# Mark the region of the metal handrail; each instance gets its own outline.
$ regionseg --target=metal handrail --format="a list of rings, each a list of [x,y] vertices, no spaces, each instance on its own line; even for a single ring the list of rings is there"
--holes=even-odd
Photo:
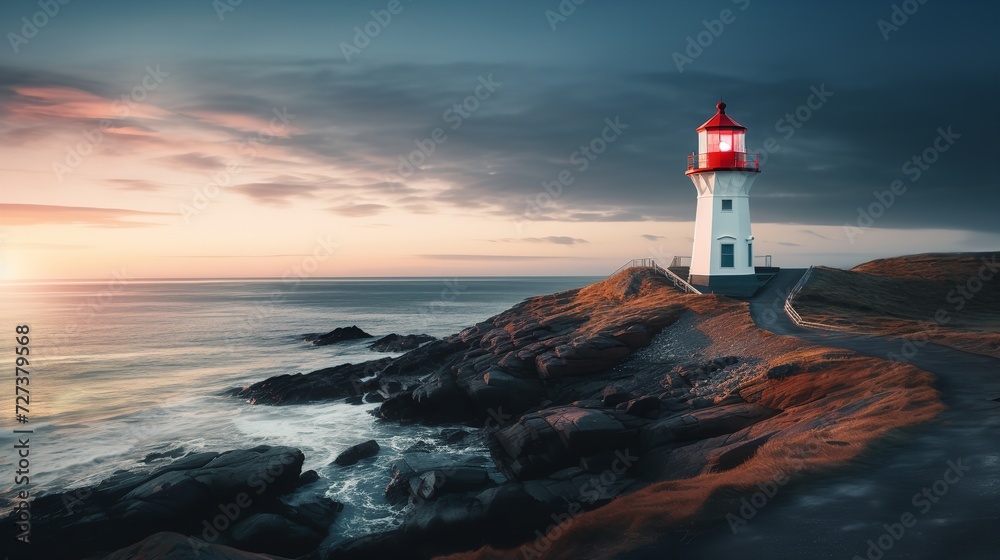
[[[733,167],[759,170],[760,153],[732,152],[714,152],[716,153],[727,154],[731,153],[735,157]],[[692,153],[688,158],[688,170],[703,169],[709,168],[708,160],[709,153]]]
[[[771,267],[772,265],[772,255],[758,255],[753,257],[755,258],[753,259],[764,259],[765,263],[763,266],[766,267]]]
[[[651,258],[643,258],[641,259],[634,259],[626,263],[617,269],[611,276],[614,276],[625,270],[632,268],[644,268],[653,270],[656,273],[664,276],[670,280],[674,286],[684,292],[699,295],[703,293],[671,271],[660,266]]]
[[[689,266],[692,258],[691,256],[674,256],[672,260],[669,268]],[[687,264],[684,264],[686,260]]]
[[[803,320],[801,316],[794,308],[793,304],[795,298],[808,281],[814,267],[810,266],[789,293],[785,300],[784,309],[789,318],[799,327],[804,327],[845,332],[854,332],[849,329],[843,327],[810,321]]]

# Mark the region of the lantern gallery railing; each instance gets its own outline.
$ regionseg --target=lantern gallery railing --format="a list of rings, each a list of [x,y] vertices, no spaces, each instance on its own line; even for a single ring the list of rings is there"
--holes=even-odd
[[[715,168],[726,169],[748,169],[759,170],[759,153],[754,153],[748,154],[744,152],[708,152],[710,153],[692,154],[688,156],[688,170]]]

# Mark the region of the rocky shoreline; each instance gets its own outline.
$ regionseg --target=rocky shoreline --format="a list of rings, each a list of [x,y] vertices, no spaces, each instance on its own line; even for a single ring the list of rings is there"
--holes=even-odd
[[[659,532],[720,515],[719,500],[752,490],[760,482],[794,478],[852,458],[888,430],[929,419],[941,409],[931,376],[912,367],[802,343],[762,331],[752,323],[745,303],[720,297],[683,295],[650,271],[633,269],[585,288],[531,299],[455,335],[423,344],[399,356],[267,379],[230,393],[255,404],[282,405],[338,400],[381,403],[373,413],[384,422],[473,425],[492,456],[492,466],[441,447],[406,451],[386,474],[386,500],[405,508],[400,527],[392,531],[348,539],[326,532],[339,509],[335,502],[320,500],[293,508],[281,500],[316,477],[301,474],[302,456],[296,449],[270,448],[187,456],[148,474],[123,473],[91,490],[83,508],[64,508],[65,495],[40,498],[38,534],[86,536],[85,543],[61,557],[85,558],[123,548],[107,558],[162,558],[205,540],[191,520],[210,516],[250,484],[232,485],[214,469],[232,468],[231,476],[244,481],[276,454],[295,458],[263,495],[201,552],[209,558],[257,558],[257,553],[314,559],[427,558],[457,553],[456,558],[585,557],[576,547],[599,540],[607,550],[626,550],[642,541],[642,532]],[[349,460],[379,452],[375,443]]]

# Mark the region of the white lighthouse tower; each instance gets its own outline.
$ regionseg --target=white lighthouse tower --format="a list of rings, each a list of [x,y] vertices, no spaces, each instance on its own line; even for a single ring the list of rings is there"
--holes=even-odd
[[[726,104],[720,101],[717,105],[718,113],[697,129],[698,137],[698,153],[689,156],[687,174],[696,186],[698,193],[694,241],[688,281],[702,291],[745,297],[752,296],[760,286],[755,272],[753,246],[754,242],[749,211],[749,191],[760,170],[758,154],[753,154],[748,158],[745,146],[745,133],[747,129],[726,114]]]

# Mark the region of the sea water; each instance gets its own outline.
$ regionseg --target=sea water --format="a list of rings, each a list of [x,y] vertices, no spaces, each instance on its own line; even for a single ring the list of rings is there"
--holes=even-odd
[[[30,488],[34,495],[94,485],[117,470],[150,469],[167,461],[142,462],[150,453],[213,451],[247,448],[262,444],[294,446],[306,454],[304,469],[315,469],[322,477],[313,490],[346,504],[337,529],[347,536],[387,529],[397,523],[401,514],[383,499],[390,462],[416,441],[435,441],[442,427],[403,426],[378,421],[367,412],[377,405],[352,405],[336,402],[286,406],[253,405],[224,393],[275,375],[300,372],[394,355],[369,351],[370,339],[317,347],[303,341],[302,335],[355,325],[373,335],[425,333],[442,338],[484,320],[529,297],[584,286],[597,279],[582,277],[496,278],[411,279],[235,280],[63,282],[0,284],[0,353],[9,363],[4,390],[9,408],[0,426],[0,496],[0,512],[9,509],[14,492],[14,429],[30,429]],[[17,423],[14,412],[15,326],[29,325],[30,404],[27,423]],[[376,439],[383,449],[376,458],[346,469],[330,464],[345,447],[370,439]],[[461,452],[488,458],[478,443]]]

